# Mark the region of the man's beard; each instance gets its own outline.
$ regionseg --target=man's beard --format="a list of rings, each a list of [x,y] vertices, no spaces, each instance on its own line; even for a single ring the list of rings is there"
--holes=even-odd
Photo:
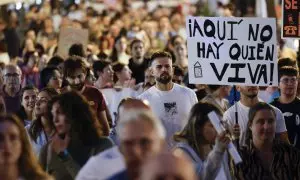
[[[161,76],[156,78],[156,82],[157,81],[163,84],[168,84],[172,79],[172,77],[168,74],[162,74]]]
[[[8,90],[13,93],[18,93],[16,92],[20,89],[17,87],[20,87],[20,85],[12,84],[8,84],[7,87]]]
[[[257,94],[249,94],[251,95],[246,95],[248,98],[253,99],[257,97]]]
[[[78,91],[81,91],[84,85],[84,83],[79,83],[81,84],[70,85],[71,88]]]
[[[145,86],[151,86],[155,85],[155,82],[148,82],[143,85]]]
[[[143,55],[139,54],[134,57],[137,59],[141,59],[143,57],[141,56]]]

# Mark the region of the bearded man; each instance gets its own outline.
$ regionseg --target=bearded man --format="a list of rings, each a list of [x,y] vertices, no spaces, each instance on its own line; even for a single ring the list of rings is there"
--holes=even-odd
[[[174,145],[173,137],[174,133],[183,129],[187,122],[188,116],[190,111],[194,104],[198,103],[197,97],[194,91],[188,88],[172,82],[173,71],[172,60],[172,56],[167,52],[163,51],[159,51],[154,53],[151,57],[151,72],[155,79],[156,84],[139,96],[140,99],[147,100],[151,108],[155,114],[162,122],[165,127],[167,134],[166,138],[169,149]]]

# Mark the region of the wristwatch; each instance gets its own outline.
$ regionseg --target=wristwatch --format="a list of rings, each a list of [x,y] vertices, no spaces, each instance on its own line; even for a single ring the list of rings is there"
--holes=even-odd
[[[65,160],[67,158],[69,153],[68,152],[66,148],[65,150],[60,152],[59,154],[58,152],[58,157],[63,160]]]

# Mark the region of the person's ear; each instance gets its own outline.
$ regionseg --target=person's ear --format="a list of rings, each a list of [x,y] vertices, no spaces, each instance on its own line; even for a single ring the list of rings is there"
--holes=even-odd
[[[154,76],[154,74],[153,67],[149,67],[149,71],[152,76]]]
[[[249,128],[252,132],[252,124],[251,125],[250,123]]]

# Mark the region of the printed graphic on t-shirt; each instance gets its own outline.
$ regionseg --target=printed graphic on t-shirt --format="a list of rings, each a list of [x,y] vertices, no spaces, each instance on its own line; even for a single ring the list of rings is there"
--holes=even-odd
[[[293,116],[293,113],[289,112],[284,112],[283,115],[285,117],[289,117]]]
[[[164,117],[161,118],[164,126],[166,130],[167,136],[166,138],[169,148],[173,147],[174,143],[173,138],[174,133],[175,133],[181,130],[179,121],[178,123],[178,108],[176,102],[167,102],[169,103],[164,103],[164,109],[165,113]]]
[[[177,107],[176,102],[172,102],[170,103],[164,103],[164,106],[167,117],[171,117],[175,115],[176,114],[178,114],[178,110]]]

